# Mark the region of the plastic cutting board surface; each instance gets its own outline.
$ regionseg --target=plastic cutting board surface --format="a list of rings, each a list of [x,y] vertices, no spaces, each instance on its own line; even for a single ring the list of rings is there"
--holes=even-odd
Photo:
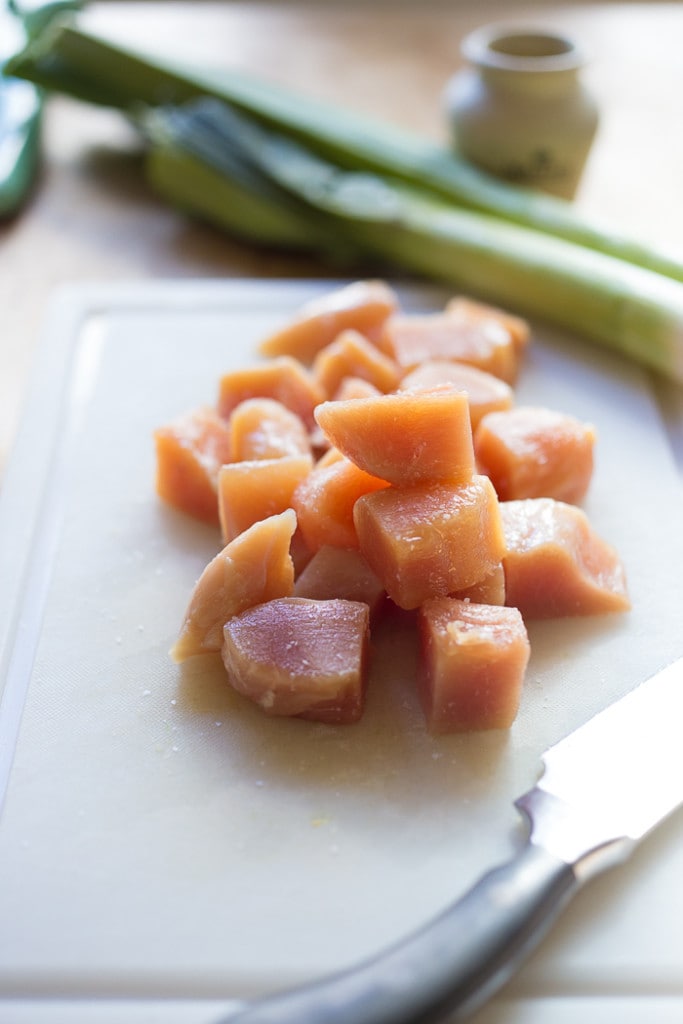
[[[629,615],[528,624],[533,651],[519,716],[510,732],[431,738],[425,731],[413,689],[414,650],[400,628],[379,629],[376,639],[389,670],[373,680],[363,723],[347,729],[267,718],[227,689],[220,668],[205,658],[178,668],[167,657],[195,579],[220,545],[217,534],[162,506],[155,496],[152,430],[190,408],[215,401],[220,373],[257,361],[256,342],[332,282],[237,281],[73,288],[55,301],[0,505],[0,788],[6,792],[0,823],[0,1022],[212,1020],[221,1002],[304,980],[373,952],[426,920],[512,851],[523,835],[513,800],[535,783],[544,749],[677,655],[683,646],[680,445],[681,389],[656,389],[645,372],[609,353],[538,327],[517,387],[517,400],[566,410],[595,424],[598,436],[595,477],[584,507],[596,530],[616,546],[625,562],[634,608]],[[626,1021],[633,996],[654,1021],[680,1020],[683,1008],[683,820],[678,813],[645,842],[628,863],[589,884],[512,986],[476,1020],[505,1024]],[[406,309],[436,309],[445,296],[430,290],[404,289]]]

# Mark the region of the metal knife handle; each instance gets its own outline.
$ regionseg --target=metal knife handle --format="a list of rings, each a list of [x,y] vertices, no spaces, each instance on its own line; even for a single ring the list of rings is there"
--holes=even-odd
[[[580,884],[570,866],[541,847],[528,843],[514,859],[488,873],[461,899],[427,925],[384,952],[353,968],[304,986],[248,1004],[246,1008],[229,1018],[231,1024],[427,1024],[441,1020],[448,1013],[460,1019],[474,1010],[512,975],[526,954],[532,950]]]

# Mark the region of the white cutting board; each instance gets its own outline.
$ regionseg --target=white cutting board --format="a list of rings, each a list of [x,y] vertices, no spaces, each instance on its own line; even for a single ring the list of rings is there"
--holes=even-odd
[[[349,964],[419,925],[516,848],[523,831],[512,801],[535,782],[542,750],[683,651],[681,477],[648,375],[613,355],[537,327],[517,397],[566,410],[595,423],[598,433],[596,474],[585,508],[597,530],[617,546],[626,565],[634,607],[629,615],[531,624],[532,657],[519,717],[510,732],[431,738],[425,732],[412,687],[412,650],[399,627],[376,637],[394,667],[373,685],[364,722],[349,728],[268,719],[229,690],[212,660],[176,667],[167,657],[193,583],[220,543],[216,534],[163,507],[154,496],[152,430],[189,408],[215,400],[220,373],[256,361],[256,341],[331,282],[233,282],[75,288],[62,294],[54,306],[0,507],[0,786],[7,789],[0,825],[0,1021],[4,1024],[64,1021],[157,1021],[210,1024],[224,1003]],[[627,863],[589,885],[508,991],[476,1018],[487,1024],[635,1021],[632,996],[651,1021],[683,1020],[683,816],[676,814]],[[682,392],[670,388],[666,413],[680,446]],[[404,290],[406,308],[436,308],[443,294]]]

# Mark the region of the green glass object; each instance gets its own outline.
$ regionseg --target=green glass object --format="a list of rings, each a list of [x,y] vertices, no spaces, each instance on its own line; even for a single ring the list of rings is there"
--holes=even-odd
[[[42,105],[42,91],[36,85],[4,74],[5,63],[16,53],[53,18],[67,9],[73,9],[82,5],[72,0],[52,0],[46,3],[20,3],[16,0],[7,0],[0,8],[0,218],[11,216],[19,210],[27,197],[35,180],[39,164]]]

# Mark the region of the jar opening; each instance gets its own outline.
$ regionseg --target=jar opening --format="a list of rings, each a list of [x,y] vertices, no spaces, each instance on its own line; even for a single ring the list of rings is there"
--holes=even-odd
[[[471,33],[463,42],[463,53],[466,59],[475,64],[488,67],[530,72],[537,71],[559,71],[579,68],[583,63],[583,58],[576,45],[571,39],[548,31],[504,26],[488,26]]]
[[[490,49],[497,53],[515,57],[551,57],[571,53],[574,48],[568,40],[556,36],[539,34],[524,33],[507,35],[495,38],[490,43]]]

